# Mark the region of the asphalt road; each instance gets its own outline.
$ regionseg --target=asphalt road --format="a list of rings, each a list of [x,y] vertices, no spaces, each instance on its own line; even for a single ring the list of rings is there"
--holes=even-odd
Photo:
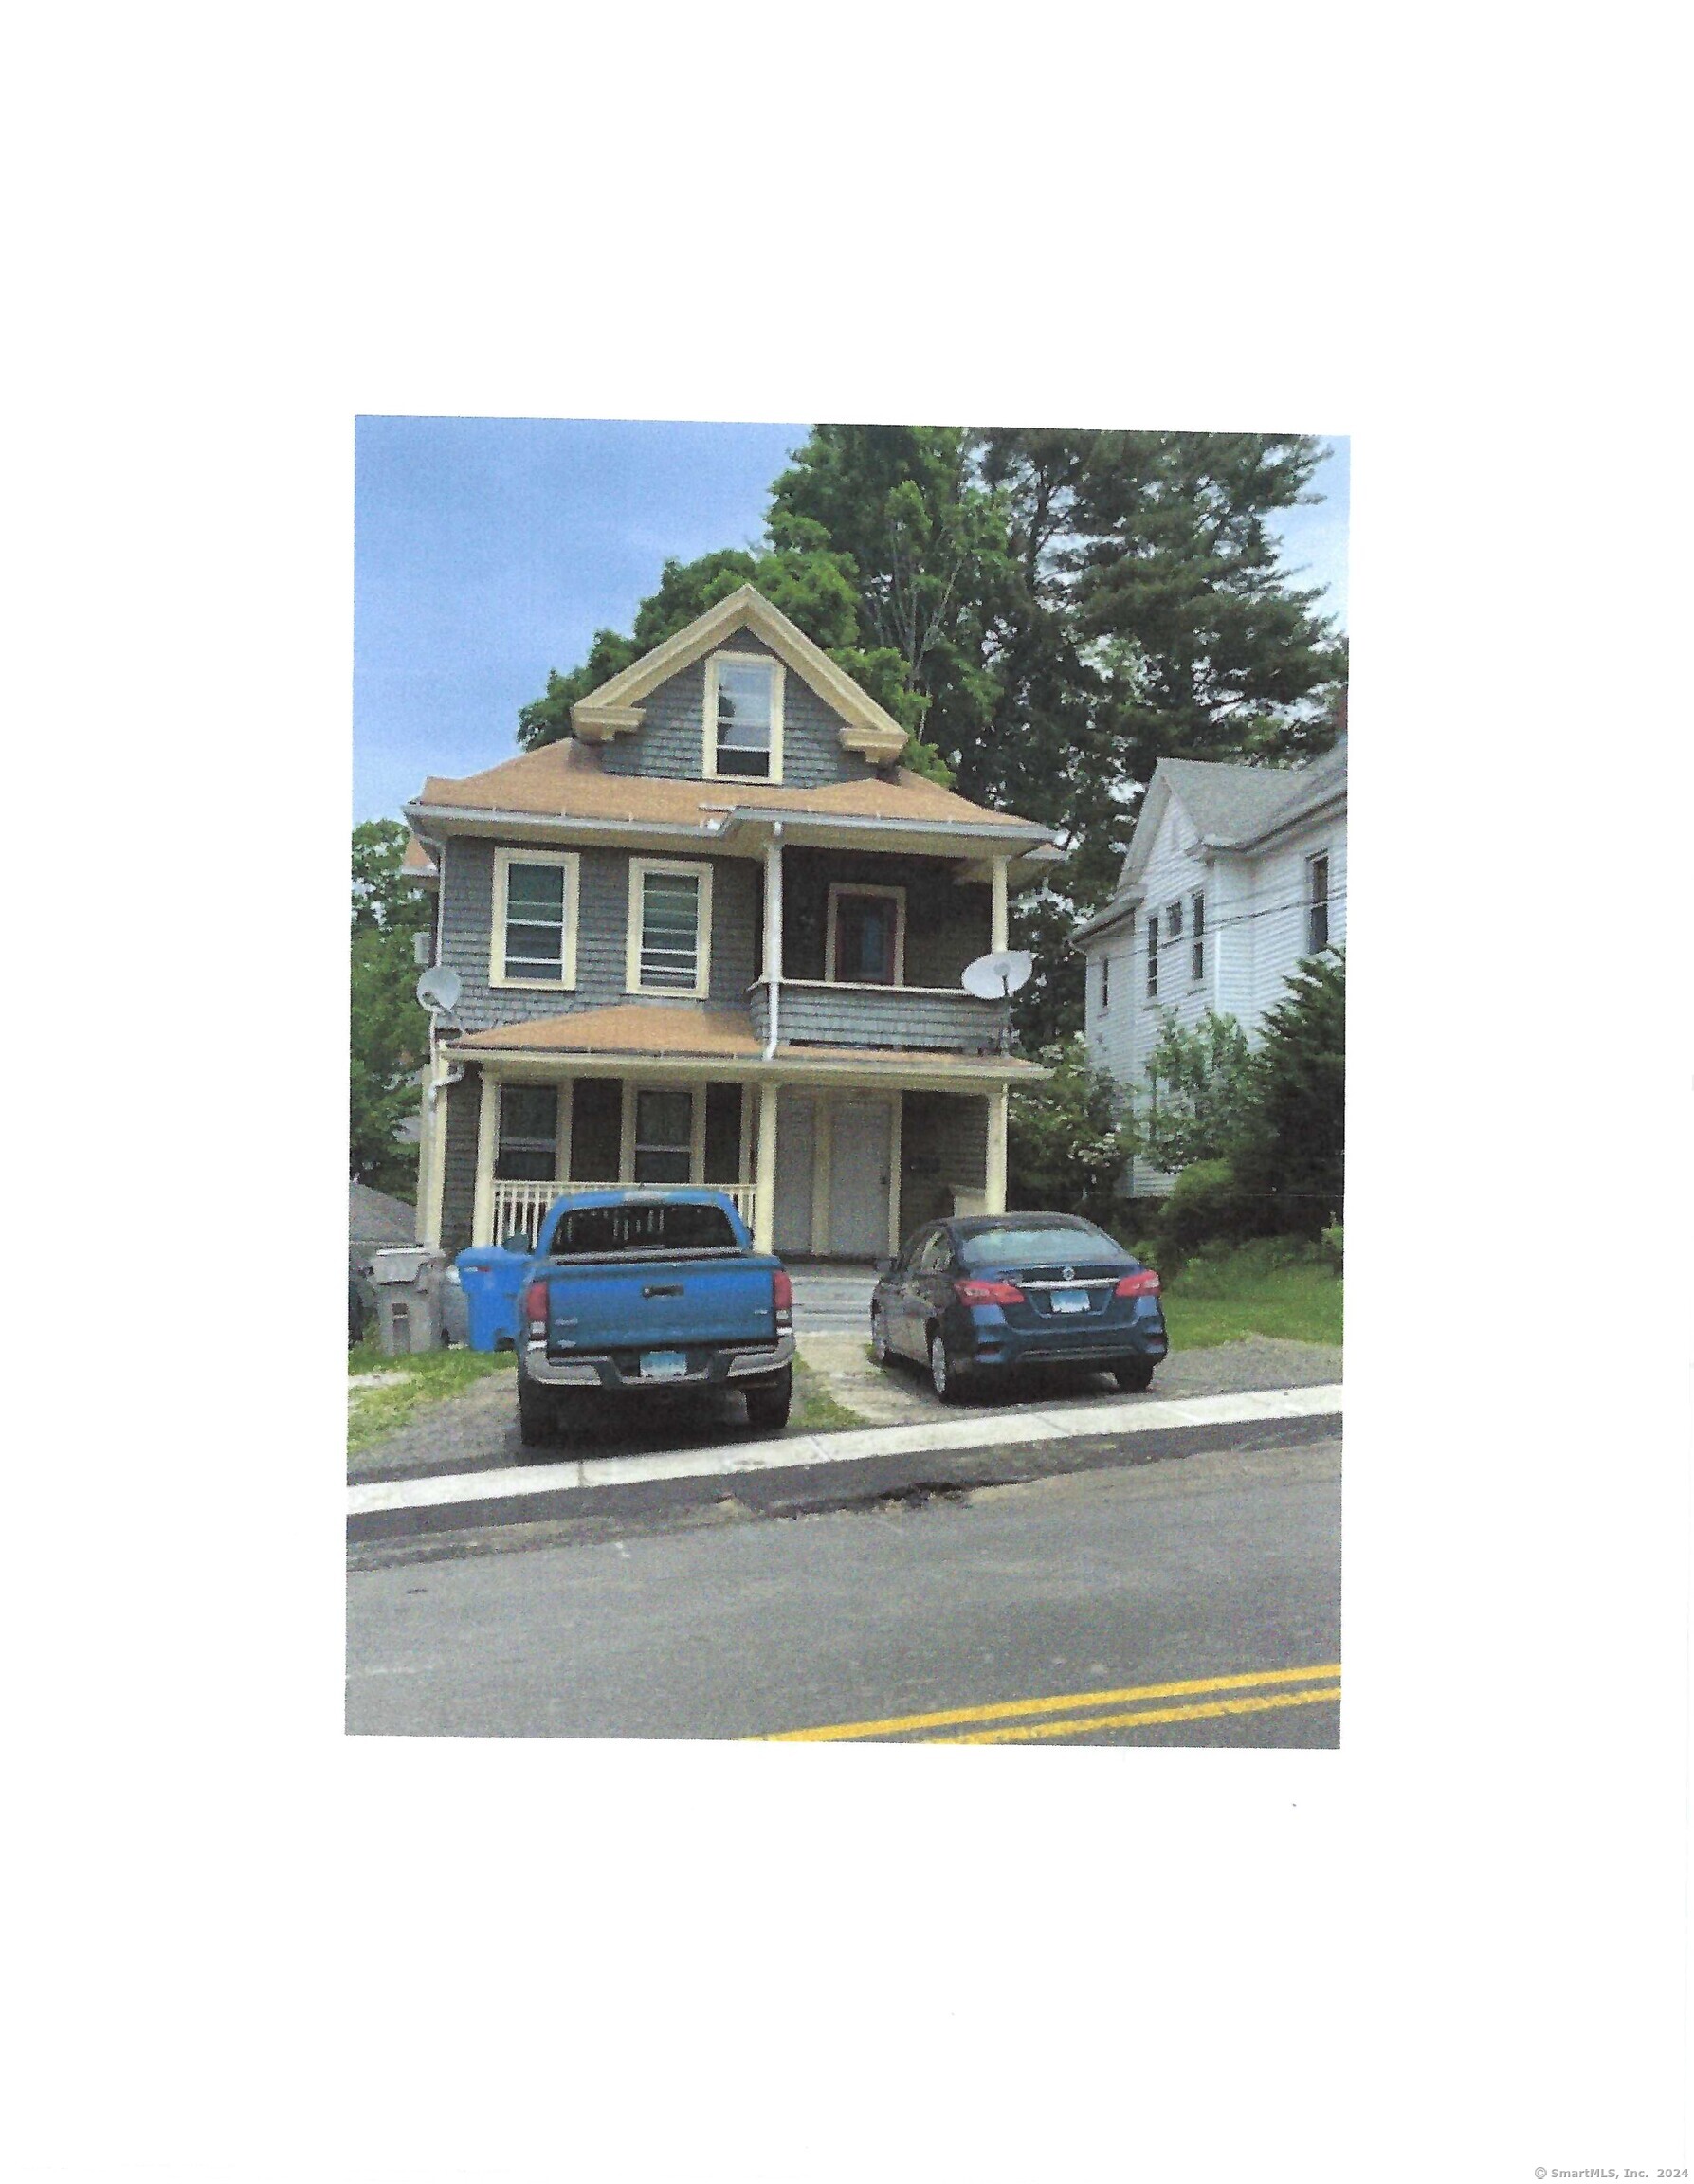
[[[701,1507],[648,1529],[540,1544],[497,1534],[429,1558],[350,1570],[348,1729],[362,1734],[684,1738],[851,1732],[876,1739],[1334,1747],[1339,1727],[1340,1441],[1329,1436],[1289,1447],[1230,1449],[782,1519]]]

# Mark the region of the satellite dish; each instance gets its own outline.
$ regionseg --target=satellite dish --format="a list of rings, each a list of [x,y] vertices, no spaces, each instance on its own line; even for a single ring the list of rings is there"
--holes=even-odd
[[[961,984],[971,994],[987,999],[1003,999],[1021,989],[1031,976],[1033,966],[1032,955],[1024,951],[999,951],[983,956],[967,966],[961,976]]]
[[[435,1014],[450,1014],[455,1010],[463,990],[461,975],[454,970],[445,965],[437,965],[426,971],[417,981],[415,992],[419,1004]]]

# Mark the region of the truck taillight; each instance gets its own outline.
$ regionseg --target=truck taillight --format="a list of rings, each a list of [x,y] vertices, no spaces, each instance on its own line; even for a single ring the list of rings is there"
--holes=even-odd
[[[786,1270],[779,1266],[773,1271],[774,1318],[778,1327],[792,1326],[792,1282]]]
[[[968,1305],[990,1304],[1005,1305],[1026,1301],[1024,1292],[1013,1283],[1002,1279],[986,1281],[968,1279],[954,1282],[954,1289],[959,1301]]]
[[[1115,1294],[1119,1297],[1158,1296],[1161,1289],[1160,1278],[1156,1270],[1148,1268],[1121,1278],[1116,1285]]]
[[[545,1281],[536,1280],[527,1286],[524,1298],[524,1315],[529,1324],[532,1335],[545,1335],[548,1308],[548,1290]]]

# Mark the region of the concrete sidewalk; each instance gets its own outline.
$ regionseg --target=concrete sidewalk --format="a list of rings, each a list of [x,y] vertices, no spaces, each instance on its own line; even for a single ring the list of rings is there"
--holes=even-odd
[[[951,1412],[926,1423],[811,1435],[788,1435],[724,1446],[682,1447],[624,1458],[577,1459],[355,1484],[348,1489],[349,1518],[410,1509],[464,1507],[601,1488],[866,1461],[917,1454],[1017,1447],[1106,1434],[1128,1436],[1183,1429],[1341,1416],[1342,1387],[1334,1385],[1254,1391],[1154,1404],[1139,1396],[1076,1405],[1061,1410],[1015,1410],[962,1415]]]

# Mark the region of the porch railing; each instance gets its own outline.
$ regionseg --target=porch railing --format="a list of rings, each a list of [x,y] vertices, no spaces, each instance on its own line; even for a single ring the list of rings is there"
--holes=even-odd
[[[518,1230],[526,1234],[532,1247],[537,1244],[544,1214],[556,1198],[565,1192],[613,1191],[637,1188],[660,1192],[705,1187],[727,1194],[749,1228],[753,1225],[756,1192],[754,1184],[711,1184],[703,1186],[583,1181],[574,1179],[568,1182],[496,1180],[493,1187],[494,1243],[500,1244]]]

